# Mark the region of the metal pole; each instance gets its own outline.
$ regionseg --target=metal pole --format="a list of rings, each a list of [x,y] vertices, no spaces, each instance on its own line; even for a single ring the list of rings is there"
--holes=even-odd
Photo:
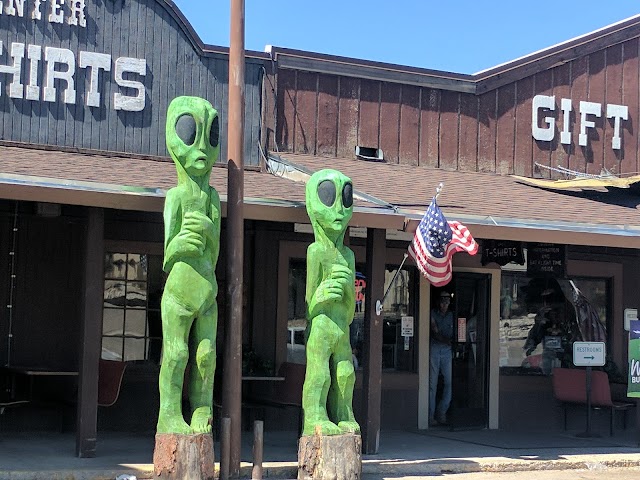
[[[252,480],[261,480],[263,475],[263,465],[262,467],[263,459],[263,421],[257,419],[254,423],[254,432],[253,455],[253,459]]]
[[[381,300],[376,301],[376,315],[380,315],[382,311],[384,302],[390,290],[394,284],[409,254],[405,253],[402,261],[383,296]]]
[[[231,424],[231,419],[228,417],[223,417],[221,423],[221,431],[220,454],[221,455],[220,462],[220,480],[229,480],[229,465],[230,453],[229,448],[230,444]]]
[[[591,387],[592,367],[587,365],[586,370],[586,397],[587,409],[586,432],[586,437],[592,437],[591,430]]]
[[[231,419],[229,472],[231,476],[238,477],[240,472],[241,448],[241,412],[242,334],[243,272],[244,226],[243,198],[244,194],[244,179],[243,144],[245,69],[244,41],[245,7],[244,0],[231,0],[229,74],[228,153],[228,176],[226,230],[227,237],[226,264],[226,290],[227,310],[225,330],[225,347],[223,379],[223,415]]]

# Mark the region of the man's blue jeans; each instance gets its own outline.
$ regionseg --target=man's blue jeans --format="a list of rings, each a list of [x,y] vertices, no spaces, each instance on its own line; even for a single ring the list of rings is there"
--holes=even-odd
[[[434,419],[434,412],[436,419],[444,419],[451,403],[452,393],[452,350],[450,345],[435,342],[430,344],[430,366],[429,389],[429,420]],[[442,395],[436,410],[436,394],[438,383],[438,377],[441,372],[444,378]]]

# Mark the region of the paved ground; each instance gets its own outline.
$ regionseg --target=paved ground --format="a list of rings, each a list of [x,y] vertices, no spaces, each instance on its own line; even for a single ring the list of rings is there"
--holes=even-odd
[[[384,480],[388,479],[399,480],[416,480],[424,478],[431,479],[439,478],[443,480],[633,480],[640,479],[640,468],[632,468],[618,468],[608,469],[596,468],[589,470],[585,469],[575,470],[551,471],[527,471],[494,473],[496,472],[482,472],[455,474],[443,474],[436,477],[432,476],[420,477],[415,476],[395,477],[388,477],[373,475],[365,475],[363,480]]]
[[[379,453],[375,455],[363,455],[363,478],[370,479],[439,476],[443,478],[455,473],[451,480],[472,480],[483,478],[501,480],[512,479],[559,480],[568,472],[571,479],[591,478],[578,476],[592,472],[600,472],[598,479],[615,479],[612,468],[631,467],[635,469],[625,480],[640,479],[640,451],[635,431],[617,432],[616,437],[578,438],[574,433],[517,433],[500,431],[452,432],[435,430],[428,434],[421,432],[381,431]],[[118,474],[135,474],[138,480],[152,478],[153,435],[138,435],[115,433],[99,433],[96,459],[79,459],[74,456],[75,438],[73,434],[42,434],[5,432],[0,435],[0,480],[114,480]],[[297,476],[297,438],[295,432],[267,432],[264,441],[264,477],[291,479]],[[242,478],[250,478],[252,456],[251,432],[243,432]],[[501,472],[529,472],[529,476],[500,476]],[[473,472],[491,472],[491,475],[462,477]],[[548,470],[563,471],[555,476],[545,477]],[[216,444],[216,460],[219,460],[219,450]]]

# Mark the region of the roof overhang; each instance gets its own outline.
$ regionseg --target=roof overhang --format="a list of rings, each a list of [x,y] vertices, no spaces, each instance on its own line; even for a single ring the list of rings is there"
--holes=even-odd
[[[138,211],[163,212],[166,190],[159,188],[148,188],[82,181],[64,180],[52,178],[10,174],[0,174],[0,198],[24,201],[42,202]],[[245,219],[293,223],[310,223],[304,202],[282,199],[283,200],[249,197],[245,197],[243,211]],[[405,216],[377,208],[360,207],[355,209],[350,225],[362,227],[402,230],[404,226]],[[226,218],[227,195],[220,195],[222,214]]]

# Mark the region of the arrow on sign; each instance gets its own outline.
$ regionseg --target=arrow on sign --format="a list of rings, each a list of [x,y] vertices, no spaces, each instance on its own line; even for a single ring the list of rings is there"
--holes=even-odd
[[[589,359],[593,360],[593,359],[596,357],[592,356],[586,356],[582,358]]]

